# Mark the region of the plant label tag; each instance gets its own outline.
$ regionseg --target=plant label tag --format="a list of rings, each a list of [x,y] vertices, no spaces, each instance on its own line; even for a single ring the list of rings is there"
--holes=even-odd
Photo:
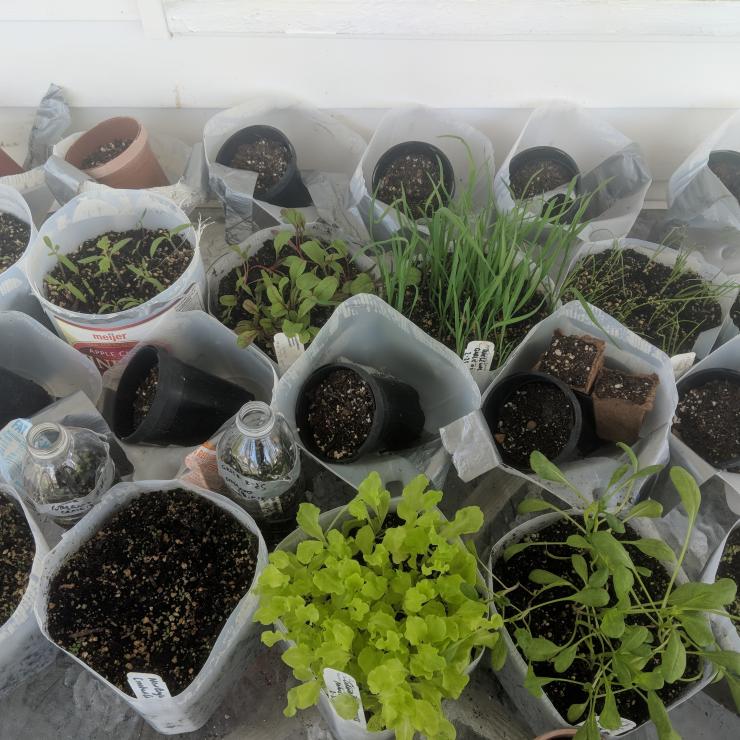
[[[294,337],[288,338],[284,333],[280,332],[274,336],[273,341],[276,356],[280,375],[283,375],[298,358],[304,353],[305,349],[303,344],[298,337]]]
[[[676,355],[675,355],[670,358],[673,369],[675,379],[677,380],[685,374],[694,364],[696,357],[696,353],[692,352]]]
[[[490,369],[495,355],[495,347],[494,343],[487,341],[470,341],[464,351],[462,359],[464,363],[468,368],[475,381],[482,390],[491,382],[493,375]]]
[[[358,708],[357,713],[352,721],[357,722],[363,729],[367,728],[365,715],[358,685],[355,679],[349,674],[329,668],[325,668],[323,672],[323,679],[333,712],[336,711],[330,701],[340,695],[347,694],[356,699],[358,703]]]
[[[156,674],[128,672],[127,675],[127,680],[137,699],[151,701],[159,701],[171,699],[171,695],[166,684],[162,678]]]

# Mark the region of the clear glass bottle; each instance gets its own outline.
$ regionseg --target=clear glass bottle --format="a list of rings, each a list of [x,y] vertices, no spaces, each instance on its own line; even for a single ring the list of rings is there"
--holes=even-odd
[[[70,525],[79,520],[113,484],[115,476],[115,465],[110,455],[109,446],[104,438],[91,430],[47,422],[34,425],[28,431],[26,437],[26,451],[23,462],[22,477],[26,496],[39,513],[48,516],[62,526]]]
[[[233,498],[258,521],[269,522],[293,520],[299,503],[305,498],[305,487],[301,470],[300,452],[293,433],[282,415],[273,411],[267,403],[254,401],[246,404],[240,409],[232,426],[224,432],[217,446],[218,470]]]

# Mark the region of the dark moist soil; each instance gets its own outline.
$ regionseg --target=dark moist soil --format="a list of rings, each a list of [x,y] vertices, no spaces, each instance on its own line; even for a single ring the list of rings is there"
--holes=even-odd
[[[653,395],[652,390],[658,385],[658,378],[654,375],[634,375],[605,367],[600,370],[595,383],[593,393],[601,399],[622,399],[641,406]]]
[[[708,462],[716,467],[725,466],[731,461],[740,461],[740,385],[729,380],[711,380],[703,385],[680,394],[672,429],[688,446]]]
[[[571,555],[582,554],[588,561],[589,555],[586,551],[564,545],[528,548],[513,556],[506,563],[501,557],[494,566],[494,575],[507,586],[522,584],[506,596],[517,609],[571,595],[573,590],[566,587],[552,588],[533,598],[531,589],[537,588],[527,577],[533,569],[545,569],[576,584],[582,583],[571,565]],[[576,627],[578,605],[571,602],[562,602],[537,609],[527,622],[533,636],[546,638],[560,645],[564,644]],[[669,584],[669,577],[664,567],[657,561],[646,556],[632,546],[625,545],[634,564],[652,570],[652,576],[643,579],[654,601],[662,598]],[[564,718],[570,705],[587,701],[587,695],[580,687],[556,679],[543,689]],[[577,657],[569,669],[558,675],[548,663],[534,663],[534,671],[537,676],[560,676],[564,679],[590,684],[596,675],[585,658]],[[649,718],[646,702],[635,692],[621,692],[615,695],[620,716],[641,724]],[[522,541],[540,541],[563,542],[578,530],[569,522],[561,520],[525,537]],[[656,691],[667,706],[689,688],[690,684],[677,682]],[[684,676],[693,677],[701,671],[701,665],[697,656],[689,655]],[[652,622],[644,617],[639,615],[626,619],[629,625],[644,626],[652,631]],[[628,526],[624,535],[614,534],[617,539],[638,539],[638,535]],[[659,661],[648,662],[643,670],[648,671],[656,667]],[[509,628],[513,638],[513,632],[519,625],[515,623]],[[617,601],[613,593],[610,605]]]
[[[661,264],[632,249],[623,249],[622,254],[623,268],[615,269],[612,249],[582,259],[575,268],[573,286],[590,302],[618,319],[622,316],[622,323],[649,342],[669,353],[683,353],[691,350],[699,333],[721,324],[721,306],[712,298],[677,301],[658,306],[651,300],[657,297],[673,299],[694,291],[706,282],[696,273],[689,270],[671,280],[672,270],[671,266]],[[676,332],[666,328],[666,320],[675,318],[678,328]],[[570,287],[562,298],[563,302],[577,299]],[[597,285],[600,292],[594,292]]]
[[[513,195],[516,199],[528,198],[545,193],[567,184],[575,177],[568,168],[558,161],[549,159],[542,159],[538,161],[531,161],[514,171],[510,172],[510,184]]]
[[[34,539],[20,507],[15,501],[0,493],[0,627],[10,618],[20,602],[27,588],[35,551]]]
[[[309,401],[307,419],[310,434],[319,450],[329,459],[338,461],[353,456],[367,438],[372,426],[375,410],[375,400],[370,386],[353,371],[344,367],[330,373],[308,393]]]
[[[731,194],[740,202],[740,170],[734,164],[726,162],[720,161],[708,165],[711,170],[720,180]]]
[[[441,163],[437,157],[426,153],[409,153],[400,156],[389,165],[379,179],[376,192],[377,199],[386,204],[393,204],[405,195],[407,204],[416,218],[422,217],[430,210],[435,210],[437,197],[435,197],[427,208],[427,201],[437,189],[440,199],[445,200],[444,186]]]
[[[12,266],[22,255],[28,244],[30,236],[30,225],[8,213],[0,213],[0,274]]]
[[[740,528],[736,527],[727,539],[725,549],[721,557],[716,576],[717,579],[724,578],[730,578],[740,585]],[[736,618],[740,618],[740,592],[738,592],[734,601],[726,607],[727,611]]]
[[[117,139],[102,145],[84,158],[82,162],[82,169],[89,169],[100,166],[109,162],[122,153],[130,146],[133,141],[132,137],[124,139]]]
[[[28,418],[54,401],[52,396],[39,385],[4,368],[0,367],[0,387],[2,391],[0,398],[0,429],[13,420],[19,418]]]
[[[88,664],[121,690],[132,695],[126,676],[129,671],[155,673],[163,678],[173,696],[186,689],[201,669],[229,616],[249,588],[255,573],[258,539],[221,508],[182,489],[170,491],[143,494],[114,516],[63,566],[51,584],[48,608],[48,627],[53,640]]]
[[[290,159],[290,151],[282,142],[264,137],[260,137],[251,142],[240,144],[236,150],[230,164],[232,168],[251,171],[257,173],[258,177],[256,182],[254,194],[258,197],[263,196],[275,187],[283,177],[288,167]]]
[[[156,394],[158,382],[158,365],[154,365],[143,379],[136,391],[134,397],[132,413],[132,432],[138,428],[149,413]]]
[[[45,286],[47,299],[56,305],[76,312],[106,314],[122,310],[124,305],[112,309],[108,304],[130,297],[138,305],[147,301],[162,292],[156,285],[141,279],[129,269],[129,264],[141,269],[143,263],[152,276],[161,283],[164,289],[170,287],[185,272],[193,257],[193,246],[179,234],[161,240],[152,258],[149,249],[156,238],[169,236],[168,230],[136,228],[125,232],[109,232],[83,242],[77,250],[67,256],[78,266],[79,274],[75,275],[59,261],[50,273],[51,277],[63,283],[69,281],[87,297],[84,303],[63,286],[53,285],[47,282]],[[80,261],[88,257],[102,255],[97,243],[102,237],[107,237],[111,245],[127,238],[131,240],[113,257],[113,265],[107,272],[99,273],[97,261],[82,265]]]
[[[287,243],[281,250],[280,257],[276,257],[274,244],[271,239],[246,261],[247,278],[246,283],[251,288],[261,281],[261,269],[268,268],[278,275],[289,275],[289,269],[279,261],[296,253]],[[225,309],[221,309],[220,320],[227,327],[234,330],[239,322],[254,319],[243,307],[244,300],[247,296],[241,291],[237,292],[237,283],[245,268],[244,264],[240,265],[221,279],[218,289],[218,298],[228,295],[236,295],[237,303],[229,317]],[[311,311],[311,326],[322,327],[332,315],[334,307],[315,306]],[[340,282],[353,279],[359,272],[349,259],[338,260],[345,270],[345,277]],[[277,360],[272,341],[266,342],[259,336],[254,343],[275,361]],[[320,242],[325,249],[328,245],[324,242]]]
[[[537,449],[550,460],[555,459],[567,445],[574,422],[572,408],[560,389],[552,385],[541,382],[532,382],[515,391],[503,404],[493,422],[494,438],[502,453],[505,462],[519,469],[528,469],[530,454]]]
[[[575,335],[565,335],[556,333],[553,337],[549,347],[540,360],[538,370],[558,378],[572,387],[577,389],[584,388],[589,380],[594,362],[603,348],[592,341]]]

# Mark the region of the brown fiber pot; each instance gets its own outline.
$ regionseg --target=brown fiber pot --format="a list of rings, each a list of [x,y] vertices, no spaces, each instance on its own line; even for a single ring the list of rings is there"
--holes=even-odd
[[[1,147],[0,150],[0,177],[19,174],[23,172],[23,168],[16,163]]]
[[[65,158],[67,162],[80,169],[97,181],[110,187],[125,189],[141,189],[168,185],[169,181],[152,151],[150,147],[146,130],[137,120],[129,117],[115,117],[101,122],[78,138],[68,151]],[[133,139],[132,143],[120,154],[105,164],[84,170],[81,164],[86,157],[101,146],[116,139]]]
[[[604,364],[606,342],[589,335],[575,335],[579,339],[596,347],[596,354],[590,369],[589,374],[583,386],[580,387],[572,386],[573,390],[586,394],[590,394],[597,376]],[[542,360],[546,352],[541,355],[537,363],[533,369],[536,372],[548,372],[545,370],[541,369]],[[564,336],[564,334],[560,329],[556,329],[553,336],[553,339]]]

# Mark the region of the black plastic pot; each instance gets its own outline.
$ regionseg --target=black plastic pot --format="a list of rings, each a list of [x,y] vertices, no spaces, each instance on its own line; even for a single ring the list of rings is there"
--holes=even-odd
[[[353,364],[340,362],[325,365],[312,372],[298,393],[295,410],[295,416],[300,438],[306,449],[318,458],[327,462],[341,464],[353,462],[373,452],[409,448],[419,437],[424,427],[425,416],[420,404],[418,393],[413,387],[399,380],[373,371],[369,372],[363,368]],[[348,369],[354,371],[370,388],[374,396],[375,412],[370,431],[365,441],[352,456],[337,460],[326,457],[316,445],[312,437],[308,422],[309,392],[328,375],[338,369]]]
[[[245,403],[255,399],[251,393],[235,384],[204,372],[178,360],[161,347],[147,345],[138,350],[126,367],[120,379],[114,400],[110,422],[115,435],[127,443],[171,444],[188,446],[204,442]],[[149,371],[158,365],[158,380],[155,395],[149,412],[138,427],[134,428],[133,405],[136,392]]]
[[[0,386],[1,390],[0,407],[0,429],[15,418],[28,418],[50,404],[53,400],[49,393],[36,383],[26,379],[7,369],[0,368]]]
[[[409,154],[421,154],[430,156],[437,159],[441,163],[444,192],[440,194],[442,202],[445,206],[453,196],[455,188],[455,181],[453,168],[449,159],[442,150],[430,143],[421,141],[407,141],[395,145],[386,151],[378,160],[373,171],[372,180],[372,192],[376,194],[381,179],[393,163],[398,159]]]
[[[740,200],[740,152],[732,150],[715,150],[710,153],[708,160],[708,166],[723,183],[728,190],[736,199]],[[719,174],[725,166],[729,171],[726,176]]]
[[[680,379],[677,383],[677,390],[679,399],[682,399],[687,392],[691,390],[702,386],[709,382],[718,380],[725,381],[729,381],[740,387],[740,372],[734,370],[722,368],[710,368],[694,372]],[[717,469],[728,471],[740,472],[740,458],[733,458],[716,465]]]
[[[233,134],[221,147],[216,158],[216,162],[225,166],[230,167],[234,156],[240,145],[250,143],[259,138],[266,138],[283,144],[290,153],[289,162],[285,172],[278,183],[268,191],[258,196],[260,200],[280,207],[293,208],[306,207],[312,204],[311,197],[301,178],[297,165],[297,156],[291,141],[278,129],[270,126],[260,125],[253,125],[240,130]]]
[[[536,146],[524,150],[515,155],[511,160],[509,164],[509,181],[511,182],[512,174],[527,165],[534,163],[541,163],[545,161],[555,161],[567,170],[570,175],[566,184],[579,174],[578,166],[573,158],[564,151],[555,147],[547,146]],[[526,194],[526,197],[531,197],[542,194],[541,192],[531,192]],[[576,191],[579,184],[576,182]],[[517,195],[517,197],[522,197],[522,195]]]
[[[556,464],[574,459],[579,455],[586,455],[601,445],[595,433],[593,410],[590,398],[584,394],[574,392],[569,386],[553,376],[537,372],[522,372],[509,375],[493,387],[485,400],[482,411],[492,434],[496,433],[499,411],[506,402],[519,388],[534,383],[546,383],[554,386],[561,391],[571,408],[573,422],[568,441],[561,451],[552,461]],[[507,464],[515,467],[506,452],[496,443],[503,460]],[[530,467],[518,469],[530,471]]]

